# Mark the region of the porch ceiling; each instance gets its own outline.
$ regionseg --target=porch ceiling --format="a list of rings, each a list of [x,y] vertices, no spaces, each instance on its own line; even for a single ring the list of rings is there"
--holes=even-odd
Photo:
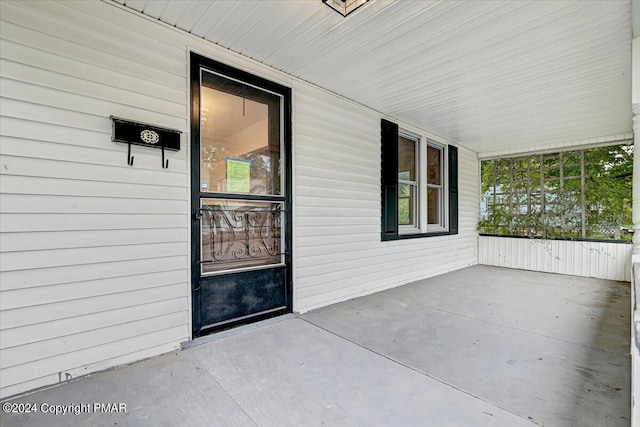
[[[436,1],[402,1],[374,0],[345,19],[318,0],[252,1],[115,0],[134,9],[273,67],[481,152],[517,149],[631,132],[631,1],[540,1],[536,2]]]

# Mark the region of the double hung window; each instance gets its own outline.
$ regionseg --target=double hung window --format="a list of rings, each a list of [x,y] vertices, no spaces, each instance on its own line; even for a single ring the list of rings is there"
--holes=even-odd
[[[439,143],[417,134],[400,129],[396,124],[383,119],[382,126],[382,240],[448,234],[457,234],[457,148]]]

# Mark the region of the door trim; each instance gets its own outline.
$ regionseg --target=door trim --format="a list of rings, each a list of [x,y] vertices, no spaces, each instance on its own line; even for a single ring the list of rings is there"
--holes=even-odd
[[[191,234],[191,282],[192,322],[192,339],[210,333],[292,312],[293,297],[292,268],[293,233],[292,194],[292,92],[291,88],[190,51],[190,120],[191,136],[190,140],[191,160],[190,176],[191,188],[190,194],[191,206],[190,230]],[[200,71],[202,67],[210,71],[235,80],[280,94],[283,102],[283,152],[280,157],[284,159],[284,184],[282,194],[284,200],[285,222],[284,232],[285,260],[285,306],[222,322],[202,329],[200,302],[198,295],[200,272],[199,258],[201,242],[198,216],[200,205],[200,127]],[[236,198],[244,196],[225,195],[226,198]],[[257,196],[257,201],[262,198]]]

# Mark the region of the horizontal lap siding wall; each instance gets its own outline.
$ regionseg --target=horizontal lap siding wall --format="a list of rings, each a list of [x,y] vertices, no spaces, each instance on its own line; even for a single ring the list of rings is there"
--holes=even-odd
[[[623,243],[568,241],[514,238],[487,236],[479,236],[479,264],[521,269],[622,281],[631,281],[631,255],[632,245]]]
[[[296,284],[294,292],[297,310],[303,311],[440,274],[477,263],[477,239],[478,161],[475,153],[463,148],[459,150],[460,174],[460,235],[381,242],[380,236],[380,114],[332,96],[314,88],[303,87],[297,89],[295,95],[295,120],[296,154],[295,158],[296,228],[295,254]]]
[[[1,1],[0,6],[1,143],[0,180],[0,398],[84,374],[169,351],[190,338],[189,227],[188,49],[288,86],[294,89],[294,310],[303,311],[477,263],[477,155],[460,148],[460,235],[382,243],[380,237],[380,114],[330,94],[205,41],[103,1],[18,2]],[[134,167],[126,166],[126,145],[111,142],[111,115],[183,130],[182,151],[169,154],[169,170],[161,169],[159,151],[133,146]]]
[[[169,170],[161,169],[160,151],[133,146],[134,167],[127,166],[126,145],[111,142],[111,115],[187,130],[186,49],[144,34],[143,26],[119,24],[116,13],[130,19],[134,16],[103,3],[4,2],[0,3],[2,19],[0,49],[1,96],[0,225],[0,397],[16,393],[175,349],[190,337],[189,284],[189,231],[187,140],[184,134],[180,153],[169,153]]]

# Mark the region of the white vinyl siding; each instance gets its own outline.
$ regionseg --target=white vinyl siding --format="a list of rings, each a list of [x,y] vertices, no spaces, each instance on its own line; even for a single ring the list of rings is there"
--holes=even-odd
[[[294,102],[296,119],[294,125],[296,149],[295,163],[296,223],[295,259],[296,279],[294,293],[296,310],[305,311],[334,302],[341,301],[471,265],[477,262],[477,237],[476,228],[478,204],[478,162],[475,153],[460,147],[459,156],[459,181],[465,185],[460,188],[460,227],[458,235],[380,242],[380,114],[329,95],[319,90],[305,86],[296,89]],[[422,131],[401,124],[401,128],[408,128],[418,134]]]
[[[500,237],[495,236],[479,236],[479,264],[521,269],[622,281],[631,281],[631,255],[632,245],[627,243],[556,240]]]
[[[0,348],[2,397],[171,350],[190,338],[189,233],[187,139],[183,135],[181,152],[168,154],[169,170],[162,170],[159,151],[133,146],[134,167],[127,166],[126,145],[111,142],[111,115],[187,130],[186,49],[172,51],[165,43],[105,21],[110,17],[116,21],[134,18],[105,3],[1,2],[2,19],[0,48],[1,82],[0,114],[1,151],[0,206]],[[90,15],[75,8],[94,10]]]
[[[316,88],[188,34],[103,1],[19,2],[4,1],[0,3],[1,116],[0,205],[0,398],[176,349],[191,336],[190,261],[188,49],[294,88],[294,311],[304,311],[477,263],[477,193],[478,162],[475,153],[460,147],[460,231],[459,235],[380,243],[380,114]],[[127,145],[111,142],[111,115],[182,130],[181,151],[168,153],[169,169],[162,169],[159,150],[133,146],[134,166],[127,166]]]

